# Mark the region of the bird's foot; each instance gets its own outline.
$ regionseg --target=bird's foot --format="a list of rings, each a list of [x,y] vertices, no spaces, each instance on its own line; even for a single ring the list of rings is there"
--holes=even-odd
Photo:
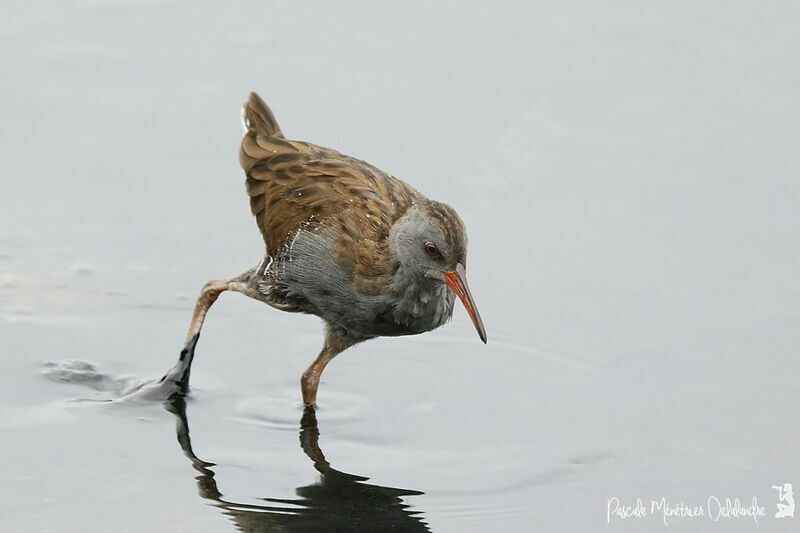
[[[189,379],[194,353],[199,337],[199,333],[190,338],[180,353],[179,359],[175,366],[164,375],[158,383],[166,387],[174,387],[174,393],[184,395],[189,392]]]

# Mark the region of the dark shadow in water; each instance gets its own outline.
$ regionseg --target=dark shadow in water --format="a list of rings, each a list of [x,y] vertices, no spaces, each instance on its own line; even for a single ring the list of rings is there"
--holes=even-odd
[[[387,531],[410,532],[430,532],[428,526],[423,522],[421,512],[410,510],[402,497],[424,494],[418,491],[373,485],[365,483],[368,478],[341,472],[331,467],[319,446],[319,431],[314,408],[306,408],[300,423],[300,446],[321,476],[317,483],[299,487],[295,490],[297,499],[262,498],[265,504],[238,503],[224,499],[212,469],[214,465],[197,457],[192,450],[184,397],[176,396],[165,405],[177,417],[177,437],[183,452],[200,475],[196,477],[200,495],[228,515],[239,530],[245,532],[380,532]]]

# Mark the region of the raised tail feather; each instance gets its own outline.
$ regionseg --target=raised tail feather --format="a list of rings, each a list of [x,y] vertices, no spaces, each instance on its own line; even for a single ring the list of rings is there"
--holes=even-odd
[[[270,137],[283,138],[284,137],[276,120],[270,109],[257,93],[251,92],[248,100],[245,104],[243,110],[243,121],[248,133],[253,133]]]

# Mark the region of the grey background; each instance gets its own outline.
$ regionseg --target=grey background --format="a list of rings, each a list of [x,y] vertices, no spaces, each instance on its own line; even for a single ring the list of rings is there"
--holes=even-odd
[[[196,292],[208,278],[234,275],[259,262],[262,244],[249,212],[237,159],[240,103],[255,89],[270,103],[285,133],[366,159],[459,209],[470,235],[470,282],[490,336],[483,347],[460,308],[451,324],[427,336],[370,341],[333,361],[320,388],[320,442],[335,468],[370,477],[371,482],[426,492],[407,499],[435,531],[662,530],[658,517],[606,522],[607,499],[661,498],[703,505],[709,496],[759,500],[768,515],[757,525],[750,520],[675,519],[670,531],[790,531],[796,522],[774,519],[777,483],[800,483],[796,422],[800,293],[798,145],[800,10],[793,2],[674,2],[344,3],[111,1],[29,2],[5,0],[0,7],[0,337],[4,364],[0,403],[0,529],[7,531],[220,531],[230,522],[197,496],[191,468],[175,442],[172,417],[157,405],[101,405],[73,400],[105,395],[74,385],[57,386],[40,376],[43,360],[89,360],[112,379],[159,375],[177,356]],[[288,496],[317,475],[297,445],[300,373],[320,348],[320,326],[316,318],[282,314],[235,295],[223,297],[210,316],[198,354],[190,416],[197,454],[216,463],[217,481],[232,500]]]

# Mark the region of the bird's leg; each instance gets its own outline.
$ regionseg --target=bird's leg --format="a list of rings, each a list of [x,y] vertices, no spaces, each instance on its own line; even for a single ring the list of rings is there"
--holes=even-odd
[[[189,377],[195,349],[203,323],[208,311],[221,293],[232,288],[230,282],[219,280],[211,280],[205,284],[198,298],[188,332],[185,346],[181,351],[178,363],[162,378],[161,382],[169,381],[177,385],[179,392],[186,394],[189,388]]]
[[[327,327],[326,332],[325,343],[319,355],[303,374],[301,378],[301,389],[305,406],[312,406],[316,405],[316,397],[321,375],[327,364],[337,355],[349,347],[359,342],[357,339],[350,338],[335,331],[331,327]]]
[[[316,406],[316,397],[320,379],[322,372],[327,364],[338,353],[334,353],[327,349],[327,343],[320,354],[301,376],[301,386],[303,401],[306,406]]]
[[[195,337],[199,337],[200,331],[208,311],[221,293],[230,289],[230,284],[228,281],[216,280],[211,280],[204,285],[198,298],[187,335],[187,346]]]

